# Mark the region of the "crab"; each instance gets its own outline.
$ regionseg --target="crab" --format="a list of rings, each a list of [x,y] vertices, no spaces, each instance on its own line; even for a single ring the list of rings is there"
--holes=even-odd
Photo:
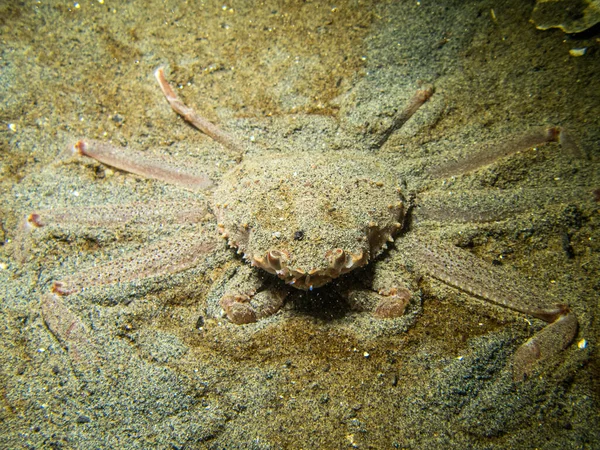
[[[443,218],[447,211],[443,192],[421,193],[408,190],[396,170],[380,162],[375,151],[345,149],[341,152],[316,150],[297,153],[248,157],[247,142],[241,142],[196,113],[179,99],[160,68],[154,74],[171,108],[192,125],[236,155],[240,162],[225,174],[218,185],[208,176],[164,161],[154,161],[138,153],[98,141],[80,140],[73,146],[75,153],[123,171],[173,184],[189,190],[213,191],[211,205],[191,202],[149,205],[94,206],[84,211],[50,210],[29,213],[24,223],[26,229],[77,222],[100,226],[141,222],[202,223],[207,216],[215,218],[218,233],[252,269],[253,282],[234,284],[221,298],[217,312],[236,324],[249,324],[275,314],[282,306],[289,291],[285,286],[308,291],[322,287],[380,258],[390,247],[399,255],[405,269],[399,276],[406,281],[382,287],[368,301],[350,300],[351,307],[367,311],[382,320],[398,318],[403,315],[414,294],[410,278],[428,276],[473,295],[518,312],[541,319],[549,324],[519,348],[514,356],[515,378],[525,377],[536,363],[560,352],[572,342],[577,332],[578,320],[566,304],[548,305],[524,277],[517,273],[481,260],[468,252],[420,234],[413,216]],[[62,302],[63,298],[88,288],[179,272],[195,266],[218,246],[218,237],[209,238],[201,231],[171,242],[163,242],[141,251],[86,270],[82,270],[53,283],[51,292],[42,298],[42,312],[51,331],[65,339],[81,334],[80,325]],[[460,161],[427,168],[425,176],[443,178],[479,169],[515,152],[550,142],[572,145],[562,128],[550,127],[507,139],[498,150],[477,152]],[[380,148],[433,94],[433,88],[426,86],[418,90],[378,138],[375,147]],[[473,193],[461,206],[458,196],[450,202],[463,211],[478,210],[478,203],[467,204]],[[265,289],[261,270],[282,280]],[[479,211],[493,221],[492,211]]]

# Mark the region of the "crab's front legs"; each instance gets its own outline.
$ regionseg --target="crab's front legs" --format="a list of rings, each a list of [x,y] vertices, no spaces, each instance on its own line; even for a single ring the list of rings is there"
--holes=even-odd
[[[417,271],[442,281],[449,285],[496,304],[542,320],[549,324],[520,347],[513,359],[513,375],[516,380],[522,379],[534,371],[537,362],[549,359],[569,346],[576,336],[578,325],[577,318],[566,305],[538,306],[548,304],[544,290],[531,284],[523,277],[514,271],[494,266],[479,259],[467,252],[431,239],[427,240],[406,236],[402,240],[398,240],[396,246],[403,254],[408,255]]]
[[[243,154],[244,145],[232,136],[224,132],[206,119],[198,114],[191,108],[185,105],[179,98],[172,87],[168,82],[164,74],[164,70],[162,67],[155,70],[155,77],[165,97],[172,109],[193,126],[226,148],[239,154]]]

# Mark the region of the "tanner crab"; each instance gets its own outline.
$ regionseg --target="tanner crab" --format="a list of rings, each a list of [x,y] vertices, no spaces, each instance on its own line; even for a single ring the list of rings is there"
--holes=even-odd
[[[577,331],[577,319],[566,305],[546,305],[524,279],[512,272],[489,264],[460,249],[421,236],[410,227],[412,211],[434,216],[441,197],[436,195],[412,196],[393,169],[382,164],[374,153],[350,149],[339,152],[319,151],[243,158],[246,146],[199,115],[181,101],[167,81],[161,68],[154,74],[171,107],[187,121],[214,140],[241,156],[241,162],[223,176],[213,193],[213,201],[209,208],[216,218],[219,233],[238,254],[251,265],[276,276],[289,286],[304,290],[316,289],[374,260],[391,245],[406,263],[406,276],[428,275],[469,293],[503,306],[545,320],[550,324],[522,345],[515,356],[515,375],[521,376],[529,371],[535,361],[547,358],[569,345]],[[198,236],[183,241],[167,242],[94,268],[78,272],[53,283],[52,294],[45,295],[41,305],[47,322],[54,333],[64,337],[76,328],[60,299],[88,287],[105,285],[182,271],[193,266],[217,244]],[[154,221],[196,223],[207,214],[202,205],[183,203],[159,207],[136,205],[90,207],[85,214],[76,216],[68,210],[50,210],[31,213],[26,220],[26,227],[36,228],[79,220],[102,226],[116,223]],[[208,176],[181,168],[172,163],[153,161],[140,154],[95,141],[78,141],[74,147],[76,152],[118,169],[195,190],[212,190],[214,182]],[[495,150],[476,153],[458,164],[446,163],[429,170],[429,177],[442,177],[474,170],[490,164],[500,157],[540,144],[555,141],[570,145],[561,129],[552,127],[512,138]],[[219,302],[228,319],[237,324],[251,323],[278,312],[285,299],[285,289],[259,296],[256,292],[257,281],[252,288],[229,290]],[[412,296],[408,282],[378,290],[376,302],[352,305],[369,311],[383,319],[401,316]],[[432,87],[418,90],[378,139],[377,146],[383,145],[433,94]],[[57,321],[61,310],[67,318]]]

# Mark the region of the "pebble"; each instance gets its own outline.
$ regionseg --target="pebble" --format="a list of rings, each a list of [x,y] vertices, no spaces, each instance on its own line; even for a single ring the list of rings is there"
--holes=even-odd
[[[571,49],[569,50],[569,54],[574,57],[577,57],[585,55],[587,51],[587,47],[583,47],[585,48],[577,48]]]

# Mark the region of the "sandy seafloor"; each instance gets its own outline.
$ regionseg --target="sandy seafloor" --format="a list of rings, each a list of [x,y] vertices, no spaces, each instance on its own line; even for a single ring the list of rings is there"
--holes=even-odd
[[[95,360],[74,360],[73,353],[49,331],[40,313],[40,297],[56,279],[181,231],[179,225],[109,230],[73,226],[46,228],[30,237],[26,261],[16,262],[16,229],[25,214],[40,209],[104,204],[165,201],[202,195],[106,168],[90,160],[70,159],[65,152],[78,137],[97,138],[153,154],[168,154],[199,167],[216,180],[236,161],[172,113],[155,83],[152,72],[163,64],[185,101],[240,138],[252,137],[263,152],[293,152],[318,143],[335,122],[368,140],[422,82],[435,84],[435,96],[405,129],[395,134],[380,152],[382,160],[400,166],[402,158],[456,155],[482,141],[495,140],[541,125],[561,125],[570,131],[582,153],[574,156],[555,143],[517,154],[480,171],[452,180],[455,190],[521,188],[590,193],[600,185],[600,41],[597,31],[570,37],[559,30],[539,31],[529,20],[533,1],[307,2],[52,1],[0,2],[1,202],[2,245],[0,249],[0,448],[98,449],[103,448],[307,448],[600,448],[598,337],[599,244],[597,204],[584,193],[546,211],[534,210],[497,223],[438,227],[432,232],[482,258],[516,268],[571,305],[581,324],[574,344],[521,383],[514,383],[507,368],[511,354],[543,323],[490,305],[433,280],[421,280],[422,304],[409,306],[410,320],[386,326],[349,310],[326,287],[287,305],[284,310],[260,324],[240,327],[205,316],[206,301],[218,297],[223,281],[242,264],[224,245],[196,269],[131,284],[91,290],[64,300],[88,330]],[[385,257],[357,276],[385,276]],[[575,48],[588,48],[584,56],[569,55]]]

